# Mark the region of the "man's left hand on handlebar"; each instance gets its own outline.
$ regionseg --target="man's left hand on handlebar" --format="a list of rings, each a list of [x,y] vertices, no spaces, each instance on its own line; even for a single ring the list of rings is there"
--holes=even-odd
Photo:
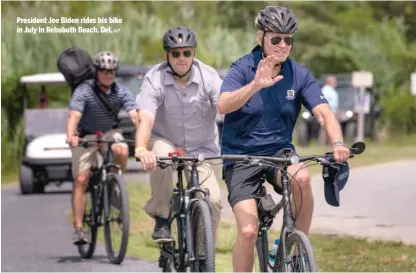
[[[148,150],[144,148],[139,147],[135,149],[135,157],[139,159],[143,166],[144,170],[153,170],[157,167],[157,163],[155,154],[151,151],[148,151]]]
[[[335,161],[340,162],[340,163],[343,162],[347,161],[350,155],[350,151],[348,147],[346,147],[344,143],[340,141],[336,141],[338,142],[334,142],[332,146],[332,150],[334,157]]]
[[[78,136],[74,135],[70,136],[67,136],[66,141],[71,147],[77,147],[79,144],[79,140]]]

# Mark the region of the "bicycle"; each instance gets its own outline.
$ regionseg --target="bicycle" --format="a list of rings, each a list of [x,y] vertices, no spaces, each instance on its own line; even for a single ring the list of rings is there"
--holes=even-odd
[[[171,165],[177,172],[178,180],[171,199],[171,206],[168,218],[169,220],[169,230],[172,235],[172,227],[176,224],[177,237],[176,242],[174,238],[169,242],[160,243],[159,267],[163,269],[163,272],[172,272],[174,268],[178,272],[185,272],[189,266],[192,272],[215,272],[215,242],[214,242],[210,201],[209,200],[209,190],[200,188],[197,166],[207,160],[221,159],[221,156],[211,157],[205,157],[201,155],[195,156],[182,156],[182,151],[178,149],[174,152],[168,154],[168,157],[157,157],[157,165],[163,169]],[[186,162],[191,162],[191,179],[187,183],[186,189],[184,187],[182,173],[187,166]],[[165,162],[170,160],[172,163]]]
[[[222,159],[236,162],[241,161],[252,166],[276,167],[276,164],[281,166],[282,190],[282,199],[276,204],[270,194],[268,194],[264,185],[266,181],[264,177],[260,178],[261,188],[260,198],[258,202],[258,213],[259,217],[258,234],[256,245],[259,265],[261,272],[269,272],[269,268],[272,272],[289,272],[291,264],[292,266],[292,272],[318,272],[311,244],[307,236],[303,232],[296,230],[291,208],[290,195],[290,186],[288,180],[287,170],[290,165],[310,161],[315,161],[319,164],[323,165],[340,164],[335,162],[332,153],[327,153],[323,155],[299,157],[297,156],[290,156],[291,149],[284,149],[281,157],[275,157],[240,155],[223,155]],[[275,254],[269,252],[268,231],[273,223],[274,218],[283,208],[283,223],[280,235],[280,240]],[[356,142],[350,149],[351,153],[350,158],[362,153],[365,149],[365,144],[362,142]],[[299,255],[290,255],[290,251],[294,245],[297,245]],[[274,263],[269,263],[269,258],[271,258]],[[299,262],[298,257],[304,257]]]
[[[96,132],[96,140],[79,139],[79,143],[84,147],[88,147],[90,143],[102,144],[107,145],[107,152],[105,157],[101,166],[91,168],[91,173],[88,185],[86,191],[86,198],[90,197],[90,202],[85,202],[85,210],[83,218],[84,230],[87,229],[88,239],[88,243],[83,245],[78,245],[78,252],[82,258],[87,259],[92,257],[96,246],[98,227],[104,226],[105,246],[108,258],[112,264],[120,264],[124,259],[126,253],[128,242],[129,224],[130,226],[128,196],[122,176],[121,166],[114,163],[113,153],[111,149],[112,144],[117,143],[115,140],[102,140],[102,132]],[[121,234],[121,243],[117,254],[113,246],[113,241],[111,237],[111,224],[115,222],[122,225]],[[119,216],[114,216],[111,212],[112,208],[120,212]],[[134,140],[123,140],[120,142],[134,143]],[[116,170],[116,172],[111,172],[111,170]]]

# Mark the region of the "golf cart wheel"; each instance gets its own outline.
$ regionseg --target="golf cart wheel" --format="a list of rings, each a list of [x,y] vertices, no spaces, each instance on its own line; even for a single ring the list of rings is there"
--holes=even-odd
[[[29,168],[27,166],[21,165],[20,168],[20,185],[21,193],[24,194],[30,194],[34,193],[35,188],[34,183],[33,171]]]
[[[36,183],[34,180],[33,172],[31,168],[27,167],[28,166],[21,165],[20,170],[20,185],[21,193],[23,194],[44,193],[44,189],[45,185],[44,184],[40,182]]]

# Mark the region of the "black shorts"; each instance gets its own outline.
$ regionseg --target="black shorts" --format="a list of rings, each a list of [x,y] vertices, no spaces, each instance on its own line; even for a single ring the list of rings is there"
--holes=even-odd
[[[282,194],[282,190],[281,187],[277,186],[276,176],[279,169],[274,167],[249,166],[241,164],[228,164],[223,170],[223,176],[228,189],[228,200],[232,208],[239,201],[251,199],[259,199],[261,186],[260,179],[263,175],[267,181],[274,186],[275,189],[278,194]],[[279,150],[274,156],[278,157],[282,154],[282,150]],[[290,156],[298,154],[292,149]]]

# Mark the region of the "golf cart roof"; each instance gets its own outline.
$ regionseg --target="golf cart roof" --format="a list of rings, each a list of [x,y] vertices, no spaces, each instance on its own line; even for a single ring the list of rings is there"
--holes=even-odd
[[[62,73],[56,72],[58,73],[47,73],[37,74],[22,76],[20,80],[21,84],[30,84],[34,85],[39,84],[39,85],[46,84],[53,84],[64,83],[66,82],[64,77]]]
[[[22,76],[20,80],[21,84],[34,85],[54,84],[67,83],[62,73],[58,72],[52,73],[44,73]],[[147,66],[125,65],[121,65],[117,72],[117,76],[125,76],[144,75],[150,70],[151,66]]]

